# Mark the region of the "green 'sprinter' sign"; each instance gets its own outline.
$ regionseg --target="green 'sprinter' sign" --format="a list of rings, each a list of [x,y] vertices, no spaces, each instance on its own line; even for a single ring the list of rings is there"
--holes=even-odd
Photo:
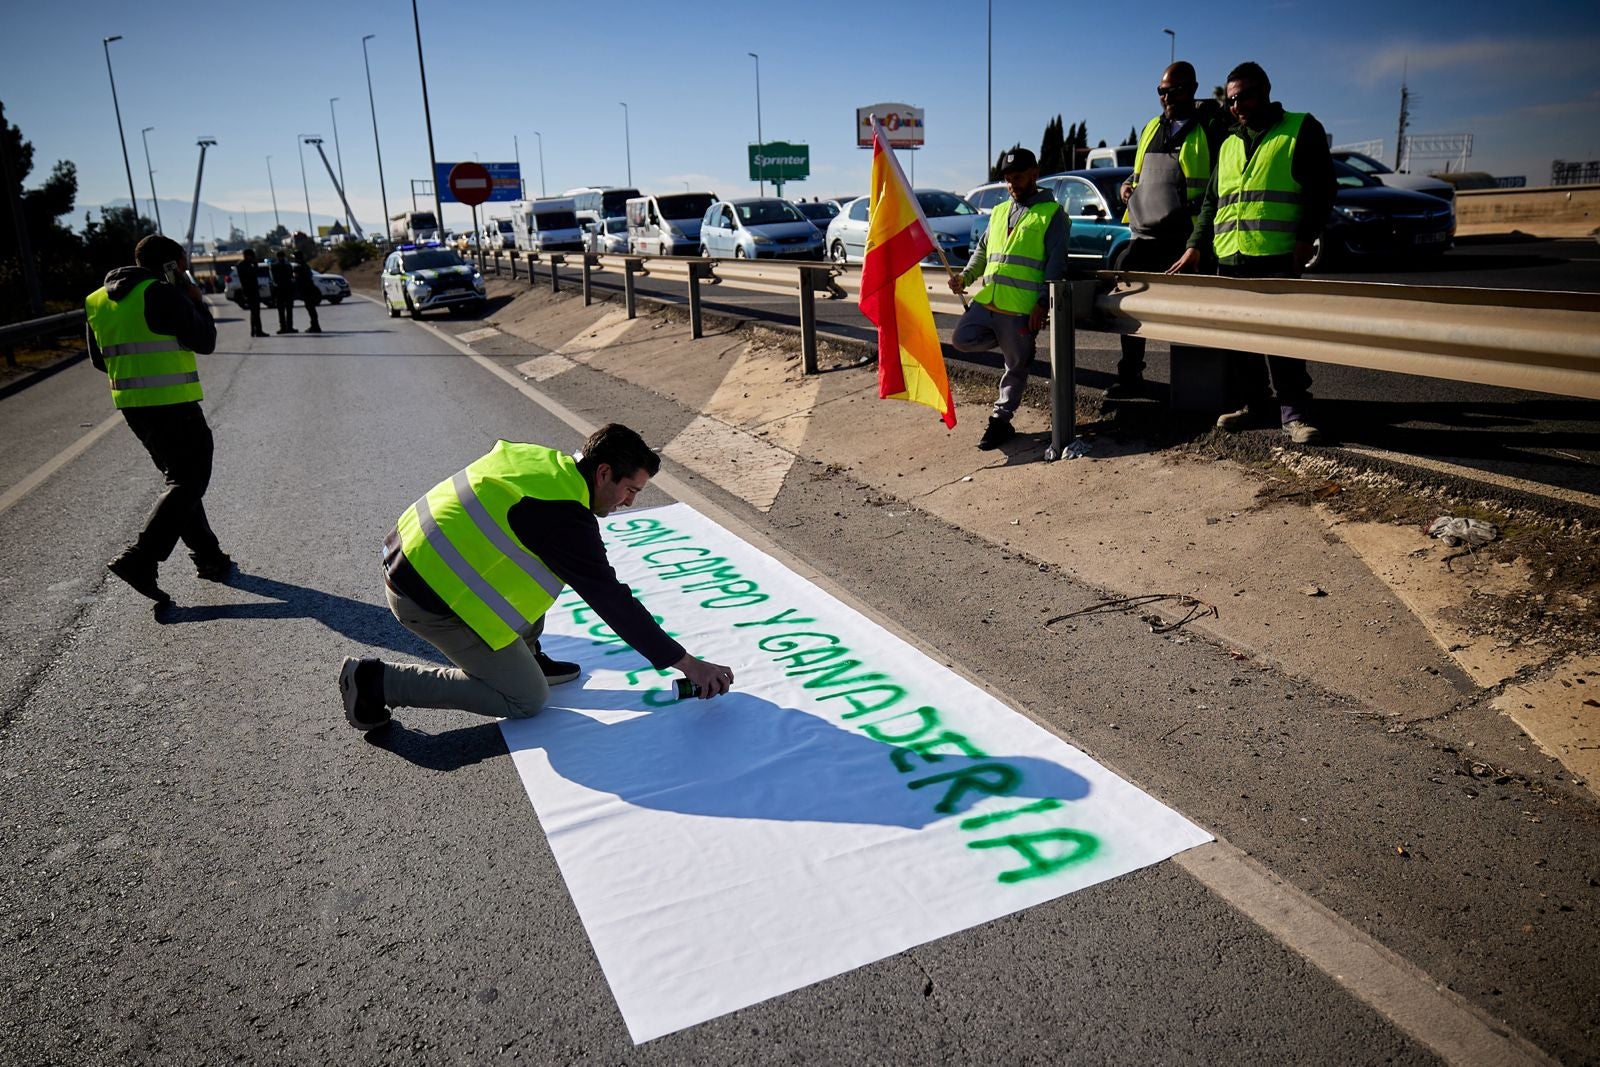
[[[763,145],[749,145],[750,181],[780,181],[803,180],[809,176],[809,145],[773,142]]]

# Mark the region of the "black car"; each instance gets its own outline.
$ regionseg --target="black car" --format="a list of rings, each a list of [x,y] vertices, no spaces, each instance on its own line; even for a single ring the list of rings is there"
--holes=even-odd
[[[1397,259],[1421,255],[1440,255],[1452,245],[1455,228],[1454,206],[1429,195],[1388,186],[1350,166],[1335,159],[1333,166],[1338,186],[1327,226],[1307,270],[1327,270],[1331,264],[1348,258],[1377,256]]]

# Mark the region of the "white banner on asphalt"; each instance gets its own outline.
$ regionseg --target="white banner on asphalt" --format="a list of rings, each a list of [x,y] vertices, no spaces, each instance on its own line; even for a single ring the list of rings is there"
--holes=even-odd
[[[504,735],[632,1038],[643,1042],[1145,866],[1210,840],[1208,833],[684,504],[601,519],[612,562],[644,603],[693,654],[734,667],[737,691],[712,701],[677,701],[672,672],[654,671],[569,591],[549,613],[542,643],[547,654],[584,664],[583,681],[555,688],[551,706],[532,719],[502,722]]]

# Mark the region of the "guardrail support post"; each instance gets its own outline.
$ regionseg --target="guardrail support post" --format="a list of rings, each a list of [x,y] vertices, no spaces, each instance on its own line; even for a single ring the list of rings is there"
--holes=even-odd
[[[550,271],[551,289],[552,293],[559,293],[560,289],[559,282],[558,268],[560,264],[564,262],[564,256],[557,254],[550,257]]]
[[[1049,283],[1051,391],[1051,444],[1044,455],[1047,462],[1062,459],[1075,437],[1075,326],[1071,281],[1059,280]]]
[[[799,273],[799,293],[801,337],[804,375],[819,374],[816,328],[815,289],[817,282],[816,271],[803,267]]]
[[[589,306],[592,302],[592,271],[595,264],[595,258],[588,253],[583,254],[581,284],[584,305]]]
[[[511,277],[514,282],[518,277],[518,254],[516,250],[512,250],[509,255],[511,270]]]
[[[625,259],[624,280],[624,289],[626,316],[629,320],[636,318],[636,292],[635,273],[643,269],[643,261],[635,258]]]
[[[691,262],[688,266],[688,284],[691,330],[691,338],[698,339],[703,336],[703,318],[701,300],[701,282],[703,265],[697,262]]]

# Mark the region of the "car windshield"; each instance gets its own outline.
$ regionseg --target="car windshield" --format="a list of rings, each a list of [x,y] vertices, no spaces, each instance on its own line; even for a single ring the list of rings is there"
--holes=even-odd
[[[502,233],[514,233],[514,227],[510,220],[500,220],[498,223],[498,230]]]
[[[625,234],[627,231],[627,221],[625,217],[622,218],[608,218],[603,220],[604,232],[611,234]]]
[[[977,214],[976,210],[964,199],[951,193],[939,191],[917,192],[916,197],[925,215],[930,218]]]
[[[1351,152],[1343,155],[1343,159],[1336,159],[1335,162],[1341,162],[1361,172],[1372,175],[1379,174],[1391,173],[1390,169],[1381,163],[1361,153]]]
[[[1380,181],[1341,161],[1335,160],[1332,163],[1336,179],[1336,183],[1339,188],[1358,188],[1382,185]]]
[[[831,203],[809,202],[796,205],[801,214],[813,221],[829,221],[839,213],[838,207]]]
[[[562,230],[579,228],[575,213],[570,211],[536,212],[537,230]]]
[[[686,193],[661,196],[656,198],[662,217],[671,220],[700,220],[714,201],[713,195],[702,193]]]
[[[601,213],[605,218],[618,217],[625,217],[626,201],[641,195],[635,188],[607,190],[601,194]]]
[[[1008,189],[1003,185],[981,189],[970,195],[969,201],[981,210],[988,210],[1009,197]]]
[[[442,249],[431,249],[406,254],[402,258],[403,269],[408,272],[431,269],[446,269],[464,265],[463,260],[454,252]]]
[[[768,199],[734,204],[742,223],[749,225],[758,225],[805,221],[804,217],[795,206],[783,200]]]

